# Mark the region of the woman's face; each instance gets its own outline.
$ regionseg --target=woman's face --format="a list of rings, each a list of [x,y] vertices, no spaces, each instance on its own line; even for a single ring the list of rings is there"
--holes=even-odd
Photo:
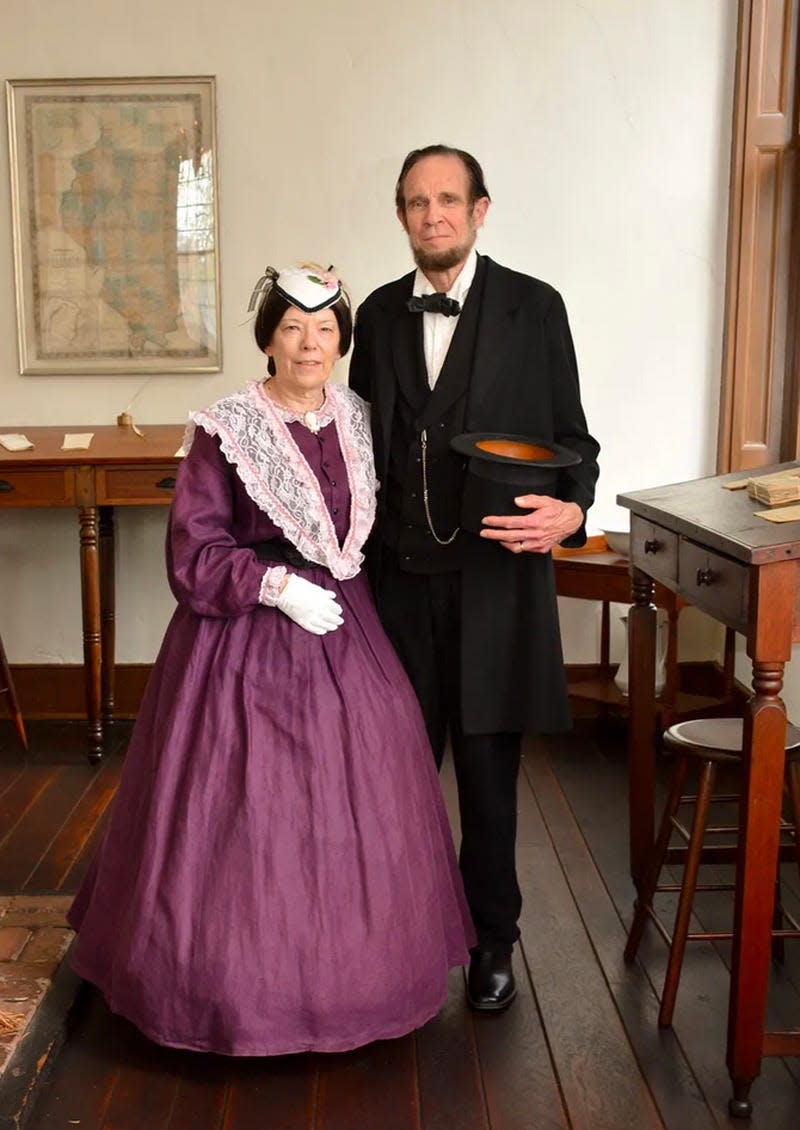
[[[272,358],[276,369],[274,380],[288,392],[307,392],[322,387],[326,381],[336,360],[340,357],[340,333],[335,315],[330,308],[308,314],[294,307],[290,307],[284,314],[265,350],[267,356]]]

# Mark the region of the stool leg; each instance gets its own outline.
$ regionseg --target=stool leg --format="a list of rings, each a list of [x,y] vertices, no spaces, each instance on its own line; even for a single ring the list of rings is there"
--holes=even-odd
[[[794,846],[798,867],[800,871],[800,762],[791,759],[786,762],[786,780],[790,812],[794,830]]]
[[[780,873],[780,861],[779,859],[775,883],[774,903],[772,925],[773,932],[781,929],[783,925],[782,900]],[[784,964],[785,956],[784,938],[773,935],[772,940],[772,952],[773,960],[780,964]]]
[[[672,833],[672,821],[678,808],[687,767],[687,757],[679,755],[673,774],[669,795],[659,830],[635,905],[634,916],[624,951],[624,961],[631,962],[637,953],[657,885],[663,863]]]
[[[671,1024],[684,955],[701,859],[710,803],[716,772],[715,764],[710,761],[705,761],[699,778],[696,805],[673,932],[658,1021],[660,1027],[669,1027]]]

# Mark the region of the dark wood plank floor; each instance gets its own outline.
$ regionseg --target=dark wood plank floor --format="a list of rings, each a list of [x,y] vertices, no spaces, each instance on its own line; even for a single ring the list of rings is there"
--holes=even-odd
[[[98,993],[86,986],[70,1016],[69,1037],[40,1093],[26,1130],[189,1130],[526,1130],[710,1130],[743,1126],[727,1117],[729,1083],[725,1065],[728,944],[693,943],[688,951],[672,1030],[657,1029],[658,995],[667,961],[664,943],[648,932],[636,963],[627,967],[621,957],[633,899],[627,866],[624,730],[583,723],[570,736],[527,744],[520,783],[519,865],[524,897],[521,941],[514,958],[520,989],[515,1005],[502,1015],[474,1015],[464,1005],[462,972],[451,973],[449,999],[439,1016],[412,1036],[339,1055],[306,1055],[269,1059],[229,1059],[157,1048],[108,1011]],[[10,724],[0,719],[0,893],[73,892],[78,884],[115,788],[129,728],[114,728],[109,756],[98,770],[85,763],[81,725],[30,723],[32,751],[22,756]],[[767,1059],[753,1089],[752,1130],[795,1130],[800,1124],[800,1060]],[[770,1019],[782,1026],[800,1025],[800,941],[787,943],[785,963],[772,969]],[[730,895],[699,896],[697,914],[705,926],[720,928],[730,919]],[[785,899],[800,909],[800,882],[795,868],[784,866]],[[442,780],[453,820],[457,824],[451,768],[446,765]]]

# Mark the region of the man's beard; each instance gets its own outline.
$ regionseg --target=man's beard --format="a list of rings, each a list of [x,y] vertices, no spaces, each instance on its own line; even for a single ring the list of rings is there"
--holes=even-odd
[[[430,272],[434,273],[449,270],[465,262],[474,245],[477,232],[473,231],[468,242],[439,251],[426,249],[412,246],[412,251],[415,263],[424,273]]]

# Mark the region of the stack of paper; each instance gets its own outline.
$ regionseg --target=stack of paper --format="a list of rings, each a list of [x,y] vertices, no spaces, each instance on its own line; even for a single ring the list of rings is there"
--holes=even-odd
[[[772,506],[778,506],[800,500],[800,469],[790,471],[778,472],[760,477],[750,478],[747,484],[748,495],[760,502]]]
[[[34,445],[28,439],[23,433],[5,433],[0,436],[0,445],[7,450],[12,452],[32,449]]]

